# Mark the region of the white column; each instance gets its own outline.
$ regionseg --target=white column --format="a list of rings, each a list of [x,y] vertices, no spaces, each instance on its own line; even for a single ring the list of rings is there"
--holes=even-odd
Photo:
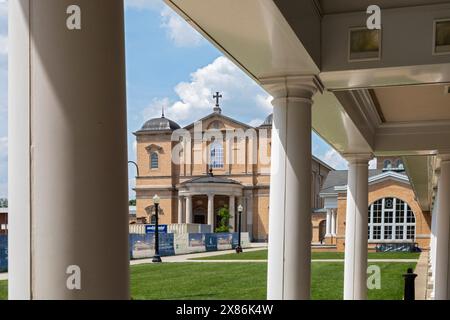
[[[263,79],[261,84],[274,98],[273,103],[274,107],[272,135],[271,170],[271,178],[269,220],[268,286],[267,295],[269,300],[281,299],[285,300],[302,299],[310,299],[311,261],[311,179],[311,116],[312,98],[320,84],[314,76],[296,76],[290,77]]]
[[[330,237],[331,235],[331,216],[332,214],[331,209],[327,209],[326,212],[326,232],[325,237]]]
[[[436,266],[436,262],[437,228],[436,224],[438,211],[439,199],[437,195],[437,189],[436,191],[432,213],[432,217],[431,236],[430,245],[431,249],[430,252],[431,266],[432,276],[430,280],[433,284],[433,291],[432,291],[430,296],[434,299],[435,294],[435,290],[436,284],[435,285]],[[436,173],[437,177],[439,182],[440,171]]]
[[[178,198],[178,224],[184,223],[183,222],[183,197],[179,195]]]
[[[336,216],[337,214],[335,209],[332,209],[331,212],[331,234],[334,238],[335,237],[337,233],[336,226],[337,228],[336,219],[337,218]]]
[[[230,196],[229,199],[229,211],[230,217],[229,224],[231,228],[230,227],[230,232],[234,232],[236,228],[235,227],[236,216],[235,203],[235,196]]]
[[[437,194],[438,200],[436,227],[437,233],[435,259],[436,263],[435,268],[435,273],[434,277],[435,281],[435,286],[434,290],[435,294],[435,300],[446,300],[450,298],[449,291],[450,280],[449,259],[449,246],[450,234],[449,230],[450,226],[450,199],[449,195],[450,191],[450,156],[446,155],[447,156],[441,156],[440,176],[439,177]]]
[[[192,224],[193,222],[192,202],[192,195],[191,197],[190,195],[185,197],[186,201],[186,224]]]
[[[367,259],[368,234],[368,163],[371,159],[371,155],[346,155],[348,162],[348,179],[347,200],[346,219],[345,242],[344,284],[344,300],[365,300],[367,297]]]
[[[214,194],[208,194],[208,215],[207,220],[208,225],[210,225],[212,229],[212,232],[214,232]]]
[[[43,1],[16,0],[9,3],[9,158],[9,202],[10,206],[9,235],[9,299],[129,299],[128,196],[126,109],[123,0],[109,1],[106,11],[103,0],[78,1],[47,0]],[[81,30],[68,30],[66,23],[68,5],[79,5],[82,11]],[[75,281],[72,287],[67,285],[71,273],[80,280],[80,288]]]

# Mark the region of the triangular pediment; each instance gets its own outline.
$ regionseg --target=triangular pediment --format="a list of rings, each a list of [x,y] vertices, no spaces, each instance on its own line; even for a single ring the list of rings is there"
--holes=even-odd
[[[234,119],[224,115],[220,113],[216,113],[214,112],[198,120],[197,121],[186,126],[184,129],[189,130],[193,129],[196,122],[201,122],[203,130],[212,129],[226,130],[239,129],[245,129],[243,130],[249,129],[253,127]]]

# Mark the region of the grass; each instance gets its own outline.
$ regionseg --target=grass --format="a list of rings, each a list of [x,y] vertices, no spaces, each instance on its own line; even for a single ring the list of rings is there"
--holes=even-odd
[[[266,299],[266,283],[267,265],[262,263],[168,263],[167,264],[155,265],[148,264],[131,266],[131,292],[134,300],[153,299],[157,300],[164,299],[170,300],[213,299],[225,300]],[[337,262],[313,262],[312,267],[312,298],[316,300],[342,300],[343,284],[343,263]],[[402,274],[410,267],[414,268],[416,263],[375,263],[381,268],[381,290],[369,290],[369,299],[378,300],[402,300],[403,284]],[[0,299],[7,299],[7,281],[0,281]]]
[[[267,250],[259,250],[257,251],[244,252],[240,254],[230,253],[225,254],[216,256],[212,256],[204,258],[195,258],[191,260],[267,260]],[[420,254],[421,253],[414,253],[392,252],[380,253],[372,252],[368,254],[368,259],[418,259]],[[312,259],[319,260],[340,259],[344,259],[344,252],[312,252]]]
[[[0,300],[6,300],[7,298],[7,292],[8,288],[7,281],[0,281]]]

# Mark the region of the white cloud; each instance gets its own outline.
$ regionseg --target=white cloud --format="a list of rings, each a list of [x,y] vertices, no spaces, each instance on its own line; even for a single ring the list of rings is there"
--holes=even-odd
[[[259,127],[264,121],[264,119],[257,118],[252,120],[247,124],[253,127]]]
[[[162,0],[125,0],[125,6],[127,9],[130,8],[140,10],[153,10],[160,9],[164,6]]]
[[[331,148],[321,157],[320,155],[319,158],[323,161],[332,167],[338,170],[344,170],[348,168],[347,163],[347,161],[335,150]]]
[[[267,95],[258,94],[255,99],[259,106],[263,107],[267,112],[272,113],[273,111],[273,104],[272,106],[273,97],[269,95],[265,94]]]
[[[205,42],[204,38],[190,25],[161,0],[125,0],[125,8],[127,9],[156,11],[160,13],[161,23],[161,28],[165,29],[168,38],[178,47],[197,47]]]
[[[166,29],[167,36],[171,39],[176,46],[181,47],[193,47],[201,45],[204,41],[204,38],[191,26],[183,19],[170,8],[166,6],[161,12],[161,27]]]
[[[166,116],[175,121],[186,124],[199,119],[212,112],[214,103],[212,98],[214,91],[220,91],[223,97],[221,104],[224,113],[242,121],[244,116],[251,119],[264,119],[271,111],[266,105],[267,95],[264,97],[264,91],[251,79],[229,60],[224,57],[219,57],[210,64],[192,73],[190,82],[182,82],[175,86],[175,92],[178,97],[178,101],[172,101],[168,98],[155,98],[143,112],[144,120],[155,117],[161,116],[161,110],[164,106]]]

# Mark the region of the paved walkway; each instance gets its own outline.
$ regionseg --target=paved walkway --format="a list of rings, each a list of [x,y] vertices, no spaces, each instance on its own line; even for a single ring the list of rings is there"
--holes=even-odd
[[[222,251],[205,252],[174,256],[162,257],[163,262],[169,262],[173,263],[178,262],[199,262],[203,261],[210,262],[224,261],[229,262],[233,262],[237,260],[227,261],[229,260],[189,260],[191,259],[211,257],[215,256],[219,256],[235,252],[235,250],[226,250]],[[262,250],[267,249],[267,244],[261,245],[257,243],[256,248],[254,243],[251,248],[245,248],[244,251],[247,252],[258,251]],[[145,264],[153,262],[151,258],[147,259],[143,259],[129,261],[131,265]],[[256,261],[254,260],[246,260],[249,261]],[[245,259],[240,261],[246,261]],[[263,260],[257,260],[259,262]]]
[[[428,269],[428,262],[429,252],[427,251],[428,252],[423,251],[420,256],[414,272],[417,276],[415,283],[415,290],[416,300],[427,300],[427,291]]]

